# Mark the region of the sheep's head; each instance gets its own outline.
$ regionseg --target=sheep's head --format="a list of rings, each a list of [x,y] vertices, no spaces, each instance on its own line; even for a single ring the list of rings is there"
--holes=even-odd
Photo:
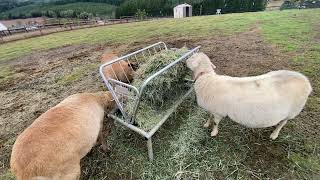
[[[104,92],[99,92],[95,93],[96,96],[100,102],[104,107],[105,111],[109,111],[115,109],[116,107],[116,103],[112,95],[109,91],[102,91]]]
[[[194,72],[209,72],[213,71],[216,67],[211,61],[209,57],[205,54],[201,52],[197,53],[196,53],[193,55],[187,60],[186,59],[187,67],[190,69]]]

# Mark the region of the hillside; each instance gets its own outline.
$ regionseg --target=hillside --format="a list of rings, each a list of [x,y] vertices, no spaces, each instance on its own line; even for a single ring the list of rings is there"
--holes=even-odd
[[[50,10],[56,12],[60,12],[66,10],[72,10],[76,12],[77,13],[86,12],[91,13],[95,15],[106,16],[111,17],[115,16],[111,13],[115,11],[116,6],[104,3],[86,2],[78,2],[76,3],[71,3],[59,5],[53,4],[31,4],[24,6],[19,7],[0,13],[0,19],[10,18],[17,18],[36,17],[41,16],[41,13]]]

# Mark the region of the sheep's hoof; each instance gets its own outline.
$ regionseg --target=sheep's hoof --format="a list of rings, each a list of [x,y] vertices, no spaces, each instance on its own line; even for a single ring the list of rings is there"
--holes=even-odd
[[[109,149],[108,145],[104,145],[106,144],[100,146],[102,150],[106,153],[110,152],[110,147]]]
[[[209,128],[210,127],[210,123],[206,123],[202,126],[205,128]]]
[[[219,131],[212,131],[211,133],[211,137],[213,137],[217,136],[218,132]]]
[[[271,139],[274,140],[278,137],[278,133],[272,133],[270,136]]]

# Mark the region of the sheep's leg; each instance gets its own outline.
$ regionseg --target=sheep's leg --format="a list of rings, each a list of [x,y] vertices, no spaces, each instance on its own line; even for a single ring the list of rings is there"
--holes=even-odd
[[[104,152],[107,152],[108,150],[109,149],[104,137],[105,137],[103,131],[103,129],[101,129],[99,135],[98,139],[99,143],[100,145],[101,143],[101,147]]]
[[[66,171],[65,173],[64,171],[64,174],[58,178],[57,179],[64,180],[76,180],[80,179],[81,171],[80,167],[80,163],[76,163],[78,164],[71,165]],[[54,179],[56,179],[54,176],[53,180]]]
[[[287,123],[287,118],[286,120],[282,120],[278,125],[275,130],[274,130],[270,136],[271,139],[274,140],[278,137],[279,133],[283,126]]]
[[[213,121],[213,116],[211,113],[210,116],[206,123],[204,125],[205,128],[208,128],[212,125]]]
[[[213,125],[211,135],[212,137],[217,135],[218,133],[218,127],[219,123],[223,117],[215,114],[214,117],[214,119],[215,125]]]
[[[110,135],[113,128],[115,127],[114,120],[110,118],[107,119],[107,123],[106,127],[103,126],[103,122],[102,124],[102,128],[99,135],[99,140],[102,148],[104,152],[109,153],[110,149],[109,145],[107,143],[107,139],[109,135]]]

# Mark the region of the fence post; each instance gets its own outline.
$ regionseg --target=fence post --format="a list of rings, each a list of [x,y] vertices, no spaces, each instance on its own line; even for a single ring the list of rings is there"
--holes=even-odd
[[[3,41],[3,35],[4,31],[0,31],[1,32],[0,35],[1,41]]]
[[[42,26],[39,26],[40,34],[43,35],[42,32]]]
[[[147,141],[148,152],[149,160],[152,161],[153,161],[154,157],[153,155],[152,140],[150,137]]]

